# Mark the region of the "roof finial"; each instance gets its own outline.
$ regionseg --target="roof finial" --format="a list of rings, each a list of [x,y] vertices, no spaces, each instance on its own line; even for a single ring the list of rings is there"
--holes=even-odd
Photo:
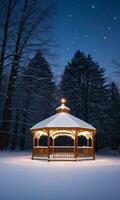
[[[56,108],[56,110],[58,113],[61,112],[67,112],[67,114],[70,110],[71,109],[66,106],[65,105],[66,99],[65,98],[61,98],[61,105],[60,106]]]

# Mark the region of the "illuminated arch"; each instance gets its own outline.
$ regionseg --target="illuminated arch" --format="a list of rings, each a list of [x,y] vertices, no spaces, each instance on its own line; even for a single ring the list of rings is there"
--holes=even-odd
[[[86,137],[87,139],[91,138],[91,133],[87,131],[81,131],[83,132],[79,132],[78,135],[79,137],[82,136]]]
[[[86,147],[87,145],[87,139],[85,135],[79,135],[78,138],[78,146],[80,147],[84,147],[82,146]]]
[[[48,146],[48,135],[42,134],[39,138],[39,146]]]
[[[54,146],[74,146],[74,140],[73,136],[72,136],[68,134],[58,134],[60,135],[56,135],[54,139]]]
[[[34,136],[33,143],[34,141],[34,145],[35,147],[40,146],[47,146],[45,145],[40,145],[40,139],[43,135],[44,136],[48,137],[47,133],[43,131],[37,131]]]
[[[59,130],[54,132],[51,134],[52,139],[53,138],[54,139],[59,136],[67,136],[72,138],[73,140],[75,138],[74,133],[72,131],[64,130]]]
[[[47,133],[44,131],[37,131],[34,136],[34,140],[36,137],[38,139],[42,136],[44,135],[47,136]]]

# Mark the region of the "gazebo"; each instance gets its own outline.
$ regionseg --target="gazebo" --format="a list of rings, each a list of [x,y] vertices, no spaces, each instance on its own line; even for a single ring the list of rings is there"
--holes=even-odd
[[[93,126],[78,118],[70,114],[70,108],[68,108],[65,104],[65,99],[61,99],[61,104],[60,106],[56,108],[56,114],[40,122],[35,125],[30,129],[32,133],[32,158],[47,159],[48,161],[53,160],[74,160],[87,159],[87,158],[91,159],[95,159],[94,148],[94,138],[96,131],[96,130]]]

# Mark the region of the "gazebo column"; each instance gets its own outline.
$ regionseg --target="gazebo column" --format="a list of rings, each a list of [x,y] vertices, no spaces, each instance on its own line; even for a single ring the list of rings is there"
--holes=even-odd
[[[87,147],[89,147],[89,138],[87,136]]]
[[[53,157],[54,159],[54,148],[55,144],[54,137],[53,138],[53,144],[52,142],[53,148],[52,146]]]
[[[94,132],[92,135],[92,146],[93,156],[94,161],[95,159],[95,155],[94,142]]]
[[[33,131],[32,133],[32,148],[34,148],[35,144],[35,135]]]
[[[33,131],[32,132],[32,160],[34,156],[34,153],[33,152],[35,144],[33,143],[35,143],[34,136],[35,135]]]
[[[49,161],[50,153],[50,130],[48,130],[48,159]]]
[[[40,138],[41,137],[37,138],[37,148],[39,146],[39,142]]]
[[[55,143],[54,142],[54,137],[53,140],[53,148],[54,146]]]
[[[76,160],[77,156],[77,151],[78,143],[78,139],[77,130],[75,133],[74,148],[74,157]]]

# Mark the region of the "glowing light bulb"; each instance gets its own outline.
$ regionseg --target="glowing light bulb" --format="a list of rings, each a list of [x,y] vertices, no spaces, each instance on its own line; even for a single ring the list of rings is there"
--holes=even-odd
[[[67,101],[63,98],[61,100],[62,105],[63,104]]]

